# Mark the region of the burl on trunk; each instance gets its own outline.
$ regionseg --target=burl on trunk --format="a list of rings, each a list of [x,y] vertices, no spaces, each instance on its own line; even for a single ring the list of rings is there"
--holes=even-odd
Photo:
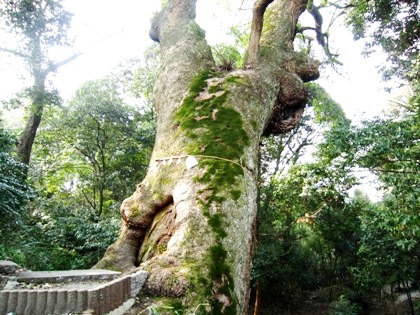
[[[162,54],[162,65],[154,90],[154,101],[157,113],[157,133],[155,146],[147,175],[133,195],[124,201],[121,207],[122,227],[118,240],[109,247],[104,257],[95,267],[116,269],[127,271],[139,266],[149,272],[146,290],[152,296],[169,297],[176,306],[191,309],[202,303],[209,304],[204,312],[215,314],[246,314],[249,291],[249,283],[253,240],[252,233],[256,216],[258,152],[261,137],[266,134],[287,132],[298,122],[306,102],[306,93],[303,82],[318,78],[318,64],[292,51],[296,22],[306,5],[305,0],[285,0],[269,1],[268,10],[254,10],[254,24],[265,19],[262,31],[257,40],[258,47],[250,49],[249,66],[224,73],[216,68],[203,32],[195,22],[195,0],[169,0],[160,13],[154,17],[150,34],[152,39],[160,43]],[[257,1],[256,7],[265,1]]]

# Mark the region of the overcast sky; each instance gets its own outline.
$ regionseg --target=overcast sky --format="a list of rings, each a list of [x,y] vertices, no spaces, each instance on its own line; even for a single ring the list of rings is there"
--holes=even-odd
[[[79,86],[87,81],[105,76],[124,58],[137,57],[142,56],[142,50],[153,43],[148,36],[150,17],[160,8],[160,1],[115,0],[65,0],[66,7],[74,14],[72,35],[76,37],[73,52],[85,51],[83,55],[71,63],[59,69],[58,73],[49,78],[59,90],[64,98],[68,100]],[[379,63],[378,59],[365,59],[360,56],[362,44],[353,42],[350,32],[341,27],[335,27],[331,32],[331,37],[334,41],[336,47],[340,47],[340,59],[345,65],[339,70],[343,75],[338,74],[330,69],[322,72],[322,77],[319,81],[327,90],[343,107],[347,115],[351,118],[364,112],[369,116],[379,115],[382,109],[386,106],[389,95],[383,91],[383,84],[375,66]],[[242,14],[247,14],[247,11],[239,11],[238,7],[242,0],[233,0],[229,1],[231,11],[222,4],[223,0],[208,1],[198,0],[197,21],[206,31],[207,37],[210,43],[214,43],[223,38],[224,29]],[[0,98],[4,98],[17,90],[25,84],[22,78],[24,69],[18,61],[2,58],[0,62]],[[63,58],[69,55],[73,51],[67,49],[65,53],[57,51]],[[225,15],[230,11],[230,16]]]

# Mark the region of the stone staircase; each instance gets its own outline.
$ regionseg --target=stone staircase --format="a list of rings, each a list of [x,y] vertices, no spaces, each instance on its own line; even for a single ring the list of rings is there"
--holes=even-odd
[[[73,313],[84,314],[91,314],[95,315],[108,313],[122,305],[126,301],[137,296],[142,288],[147,278],[147,272],[141,270],[125,275],[116,272],[105,270],[90,269],[90,270],[57,271],[49,272],[21,272],[15,277],[10,277],[8,282],[27,283],[40,283],[57,284],[55,283],[68,284],[61,287],[57,287],[53,285],[49,288],[33,289],[8,289],[7,285],[0,293],[0,315],[12,313],[19,315],[67,314]],[[90,282],[90,285],[84,285],[84,282]]]

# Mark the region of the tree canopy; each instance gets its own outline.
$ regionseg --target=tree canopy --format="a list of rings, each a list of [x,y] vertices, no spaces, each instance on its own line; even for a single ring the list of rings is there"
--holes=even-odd
[[[366,47],[366,52],[371,53],[378,46],[382,47],[391,63],[383,72],[385,78],[389,79],[396,76],[412,81],[419,80],[420,63],[419,56],[420,24],[419,20],[418,1],[414,0],[394,1],[396,0],[379,0],[373,1],[351,0],[345,5],[349,7],[347,21],[353,31],[355,39],[366,37],[370,39]]]

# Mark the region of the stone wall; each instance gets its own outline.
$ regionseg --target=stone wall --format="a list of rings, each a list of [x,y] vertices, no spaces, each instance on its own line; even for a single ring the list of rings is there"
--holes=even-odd
[[[93,288],[73,290],[71,289],[53,289],[23,290],[6,290],[0,291],[0,313],[1,315],[13,312],[17,315],[67,314],[71,313],[98,314],[105,314],[117,308],[129,299],[138,295],[147,278],[147,272],[141,270],[134,273],[126,275]]]

